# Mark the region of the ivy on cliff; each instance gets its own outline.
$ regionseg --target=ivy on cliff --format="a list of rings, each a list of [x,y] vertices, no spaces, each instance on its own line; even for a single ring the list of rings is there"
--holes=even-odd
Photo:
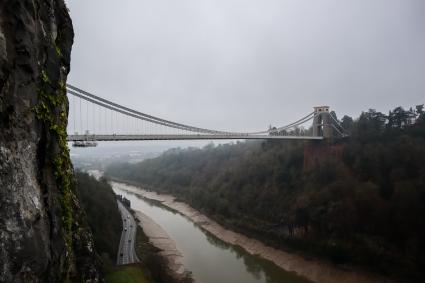
[[[72,254],[72,223],[73,223],[71,182],[72,178],[72,167],[69,155],[69,149],[67,143],[67,135],[66,131],[67,119],[67,110],[66,103],[67,103],[65,82],[61,81],[56,85],[50,80],[46,70],[42,68],[40,78],[39,87],[37,91],[39,102],[34,109],[37,119],[43,122],[50,132],[56,138],[58,145],[58,150],[54,149],[52,144],[46,145],[55,155],[51,162],[55,179],[60,193],[60,197],[61,217],[63,225],[65,244],[67,254],[66,258],[69,264],[71,252]],[[64,274],[65,282],[68,275]]]

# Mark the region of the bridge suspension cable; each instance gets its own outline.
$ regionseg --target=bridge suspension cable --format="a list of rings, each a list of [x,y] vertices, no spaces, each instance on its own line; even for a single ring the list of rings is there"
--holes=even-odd
[[[197,127],[168,120],[141,112],[110,101],[67,83],[67,93],[72,96],[72,105],[70,102],[70,121],[73,121],[74,134],[69,136],[69,140],[77,141],[92,140],[127,140],[150,139],[262,139],[266,138],[275,139],[293,138],[314,139],[322,139],[322,137],[308,136],[308,132],[298,127],[315,118],[317,113],[313,112],[290,124],[283,126],[255,132],[244,132],[224,131]],[[79,135],[77,131],[77,123],[80,132]],[[90,127],[93,133],[88,132]],[[293,129],[295,130],[290,132],[287,131]]]
[[[268,134],[272,132],[286,130],[290,128],[294,128],[312,119],[315,113],[313,112],[302,118],[292,123],[278,128],[273,130],[270,129],[262,131],[252,132],[238,132],[224,131],[202,128],[192,126],[174,122],[157,117],[131,109],[127,107],[118,104],[107,100],[88,92],[81,89],[70,84],[67,84],[67,91],[71,94],[81,98],[88,101],[132,117],[144,120],[149,122],[154,123],[165,126],[197,133],[218,134],[228,134],[232,135],[236,134],[243,135],[249,135]]]
[[[67,84],[67,88],[68,92],[81,98],[97,104],[101,102],[103,107],[114,107],[115,111],[117,111],[130,116],[143,119],[153,123],[180,129],[184,129],[190,131],[202,133],[219,134],[233,134],[233,132],[222,131],[200,128],[174,122],[157,117],[134,110],[110,101],[104,99],[74,86]],[[137,114],[137,117],[133,116]]]
[[[345,137],[349,135],[347,134],[345,129],[344,128],[341,124],[341,122],[336,119],[333,115],[330,115],[332,120],[333,120],[335,124],[332,124],[333,128],[343,137]],[[339,129],[335,126],[336,124],[339,128]]]

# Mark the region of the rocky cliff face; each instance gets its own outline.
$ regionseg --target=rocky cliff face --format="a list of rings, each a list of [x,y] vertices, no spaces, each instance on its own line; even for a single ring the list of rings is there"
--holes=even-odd
[[[68,109],[65,86],[70,64],[70,55],[73,38],[72,24],[63,0],[0,0],[0,282],[65,282],[98,281],[96,262],[91,236],[74,193],[72,177],[72,167],[66,142],[66,129]]]

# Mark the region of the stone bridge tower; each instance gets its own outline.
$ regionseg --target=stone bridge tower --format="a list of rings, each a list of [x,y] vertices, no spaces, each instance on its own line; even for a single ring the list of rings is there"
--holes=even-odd
[[[313,136],[322,136],[325,138],[331,138],[333,134],[332,127],[332,119],[330,115],[331,115],[329,111],[330,106],[316,106],[318,107],[314,107],[314,111],[313,130]]]

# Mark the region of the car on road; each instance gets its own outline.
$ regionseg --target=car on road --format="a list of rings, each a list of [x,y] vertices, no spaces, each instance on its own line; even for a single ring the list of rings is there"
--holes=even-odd
[[[127,228],[124,228],[124,231],[127,231]]]
[[[120,253],[120,257],[123,257],[123,253]]]
[[[129,239],[128,242],[131,242],[131,239]]]

